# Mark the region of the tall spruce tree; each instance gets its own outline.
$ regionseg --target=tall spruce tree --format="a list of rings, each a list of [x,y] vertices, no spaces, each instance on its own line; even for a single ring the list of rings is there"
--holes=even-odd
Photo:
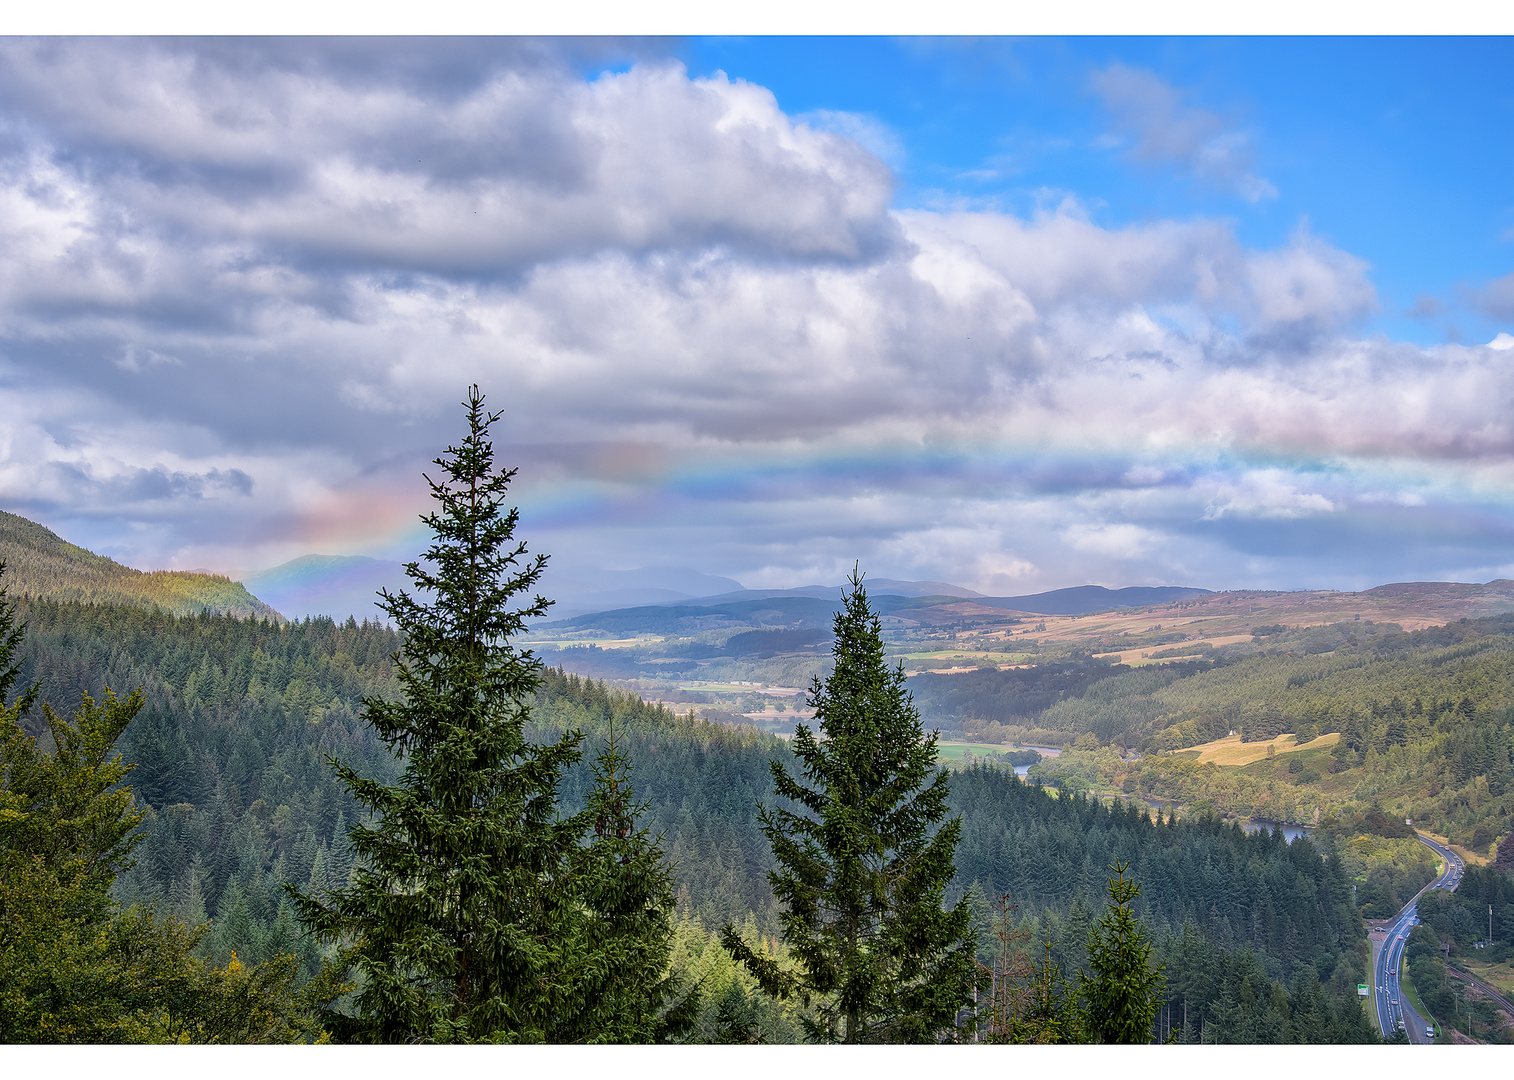
[[[953,1037],[959,1010],[970,1003],[976,974],[968,898],[944,911],[944,892],[953,874],[953,853],[960,834],[960,818],[946,821],[947,773],[936,768],[936,731],[926,736],[905,685],[902,667],[886,667],[879,619],[870,608],[860,575],[854,570],[842,611],[835,616],[834,669],[823,685],[816,677],[809,695],[822,739],[799,724],[791,745],[803,768],[803,780],[795,779],[778,763],[771,764],[777,795],[801,808],[763,807],[760,817],[780,868],[769,875],[776,898],[786,907],[780,924],[797,966],[787,970],[743,941],[732,924],[722,930],[721,943],[752,973],[765,993],[778,998],[796,997],[813,1012],[803,1020],[809,1037],[814,1041],[851,1043],[928,1042]]]
[[[364,717],[390,747],[405,756],[405,770],[394,787],[373,781],[344,763],[332,762],[339,777],[375,820],[350,830],[351,845],[359,861],[350,884],[323,897],[293,890],[301,919],[323,940],[339,944],[361,981],[356,1017],[332,1018],[338,1034],[353,1041],[395,1042],[552,1039],[564,1016],[576,1013],[581,968],[575,950],[571,864],[585,822],[557,814],[557,789],[562,772],[580,756],[581,733],[569,732],[552,745],[536,745],[526,740],[527,701],[537,688],[540,660],[510,642],[551,603],[539,595],[516,608],[512,604],[536,585],[547,561],[514,538],[519,511],[503,509],[505,492],[517,470],[497,471],[488,429],[501,415],[484,410],[482,393],[473,385],[466,401],[468,436],[434,461],[444,472],[440,480],[425,477],[439,508],[421,518],[435,535],[421,562],[405,565],[416,592],[430,594],[428,603],[406,591],[381,591],[381,605],[404,635],[394,665],[403,700],[364,699]]]
[[[1082,977],[1087,1033],[1091,1042],[1136,1044],[1152,1042],[1152,1025],[1163,996],[1165,977],[1163,966],[1151,967],[1152,944],[1130,906],[1140,891],[1139,883],[1125,877],[1129,864],[1122,862],[1112,867],[1117,875],[1108,882],[1110,898],[1107,911],[1088,933],[1088,960],[1093,977]]]
[[[430,601],[382,592],[382,605],[403,633],[404,647],[394,659],[402,700],[363,699],[364,717],[391,748],[405,756],[405,770],[393,787],[371,780],[346,764],[332,762],[339,776],[374,819],[348,832],[356,864],[349,883],[322,896],[291,889],[302,921],[324,941],[335,943],[361,982],[355,1016],[331,1016],[338,1037],[365,1042],[547,1041],[653,1041],[670,1038],[691,1025],[696,996],[673,1003],[675,987],[662,976],[671,950],[673,895],[665,857],[655,841],[637,828],[624,757],[613,743],[599,757],[586,809],[565,818],[558,811],[558,787],[564,771],[580,758],[582,734],[572,730],[550,745],[527,741],[528,702],[538,688],[541,662],[509,640],[550,606],[542,596],[512,608],[538,582],[547,561],[514,538],[519,511],[504,511],[505,492],[517,470],[497,471],[488,430],[501,414],[487,412],[476,385],[467,397],[468,436],[435,462],[445,473],[440,481],[425,477],[440,508],[422,517],[435,536],[423,559],[406,565],[407,576]]]

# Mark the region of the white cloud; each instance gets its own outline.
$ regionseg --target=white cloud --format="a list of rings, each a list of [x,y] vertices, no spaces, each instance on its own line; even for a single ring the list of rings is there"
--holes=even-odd
[[[1302,489],[1292,474],[1277,469],[1250,470],[1230,482],[1221,483],[1211,500],[1204,516],[1211,521],[1228,515],[1257,518],[1291,518],[1334,511],[1339,508],[1323,495]]]
[[[1257,253],[1249,257],[1247,270],[1249,293],[1262,320],[1272,324],[1319,325],[1334,327],[1354,321],[1377,307],[1375,291],[1367,278],[1367,264],[1362,260],[1316,240],[1301,226],[1287,249]]]
[[[1130,559],[1148,554],[1154,546],[1162,542],[1163,538],[1152,530],[1130,523],[1097,524],[1080,524],[1067,528],[1065,535],[1067,542],[1076,550],[1122,559]]]

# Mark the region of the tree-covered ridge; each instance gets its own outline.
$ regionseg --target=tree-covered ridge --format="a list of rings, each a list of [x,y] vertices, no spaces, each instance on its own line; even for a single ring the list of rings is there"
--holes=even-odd
[[[402,639],[386,626],[316,619],[282,625],[213,615],[177,616],[141,608],[32,601],[20,607],[28,629],[19,653],[24,680],[42,680],[44,698],[62,702],[117,686],[143,687],[144,707],[117,743],[126,760],[137,762],[132,787],[147,807],[137,868],[118,879],[116,894],[126,900],[160,901],[192,918],[202,914],[215,920],[204,949],[224,966],[233,950],[249,964],[271,956],[281,947],[298,952],[313,972],[317,952],[303,945],[279,889],[285,881],[316,889],[345,883],[353,865],[345,832],[359,811],[326,766],[327,755],[358,762],[376,779],[393,778],[400,767],[357,716],[362,696],[397,697],[390,660]],[[753,914],[771,928],[770,855],[756,827],[756,802],[769,791],[768,760],[789,757],[785,742],[749,728],[724,726],[667,710],[596,682],[548,669],[533,706],[528,736],[542,741],[576,727],[587,735],[590,758],[613,724],[632,767],[637,796],[651,803],[644,822],[663,837],[674,867],[680,910],[709,928]],[[561,791],[565,811],[580,807],[592,784],[591,765],[584,761],[566,772]]]
[[[1135,909],[1159,931],[1178,930],[1191,919],[1224,948],[1254,947],[1272,977],[1290,978],[1306,963],[1328,980],[1339,966],[1351,977],[1363,931],[1338,854],[1325,855],[1308,837],[1288,845],[1279,834],[1253,833],[1211,817],[1154,821],[1144,807],[1118,803],[1110,805],[1078,795],[1060,797],[991,766],[976,766],[953,773],[951,804],[965,822],[957,856],[958,881],[986,897],[1008,894],[1026,914],[1067,911],[1076,898],[1085,904],[1102,896],[1109,866],[1124,861],[1143,888]]]
[[[280,888],[285,881],[318,890],[348,882],[354,860],[345,836],[358,811],[325,765],[326,754],[361,762],[374,778],[394,777],[400,765],[357,717],[360,696],[397,694],[389,661],[401,638],[386,627],[318,619],[284,625],[218,616],[177,617],[138,608],[31,601],[24,609],[23,677],[43,680],[46,698],[65,702],[110,687],[144,687],[144,706],[118,743],[126,760],[140,762],[130,780],[146,807],[137,867],[118,878],[114,895],[213,924],[199,952],[224,968],[233,951],[248,965],[290,951],[313,974],[319,953],[300,932]],[[1171,978],[1176,971],[1167,937],[1181,938],[1190,916],[1215,979],[1243,1001],[1256,979],[1269,995],[1277,980],[1289,996],[1302,968],[1288,928],[1310,943],[1306,956],[1333,985],[1352,963],[1296,911],[1315,898],[1280,843],[1220,827],[1209,841],[1198,825],[1154,826],[1073,799],[1057,800],[999,770],[954,772],[950,806],[965,819],[951,896],[1002,890],[1053,935],[1070,972],[1076,967],[1080,908],[1086,922],[1102,903],[1109,862],[1135,851],[1131,872],[1142,882],[1141,915],[1150,920]],[[713,931],[733,920],[750,940],[772,939],[778,925],[766,874],[775,866],[758,821],[757,804],[773,804],[769,762],[795,763],[787,743],[751,728],[714,724],[589,680],[548,669],[534,700],[526,735],[540,742],[573,727],[585,732],[586,758],[602,745],[613,721],[638,796],[651,804],[643,819],[671,857],[678,897],[680,938],[673,962],[715,989],[698,1024],[713,1037],[718,1009],[746,1010],[771,1040],[799,1038],[799,1017],[762,1001],[754,986],[720,958]],[[1180,857],[1188,841],[1219,844],[1209,862],[1246,877],[1244,910],[1222,906],[1219,888],[1186,879]],[[590,767],[584,762],[566,772],[560,795],[564,813],[578,810],[593,785]],[[1170,835],[1186,843],[1146,850],[1147,840]],[[1316,938],[1326,941],[1333,967],[1313,948]],[[1258,906],[1257,873],[1272,903]],[[1211,921],[1211,905],[1230,921]]]
[[[771,851],[760,833],[758,803],[771,801],[770,760],[792,766],[793,758],[786,742],[750,727],[710,723],[689,713],[679,714],[603,683],[547,668],[532,713],[532,738],[545,739],[565,730],[583,730],[591,745],[604,741],[613,725],[620,746],[632,762],[637,795],[649,804],[644,819],[654,834],[662,834],[674,871],[681,911],[707,928],[755,915],[763,933],[776,931],[776,914],[766,876],[774,867]],[[566,771],[560,793],[565,809],[580,806],[590,787],[590,770],[582,764]]]
[[[243,585],[222,575],[175,571],[137,571],[65,541],[40,524],[0,510],[0,559],[5,560],[10,596],[90,603],[156,606],[174,614],[195,614],[203,610],[249,617],[280,619],[279,613],[249,593]]]
[[[1482,711],[1503,711],[1514,703],[1514,615],[1456,622],[1405,634],[1392,625],[1345,623],[1267,636],[1265,651],[1239,656],[1220,651],[1220,660],[1133,671],[1094,683],[1082,695],[1057,702],[1038,717],[1042,726],[1076,733],[1090,731],[1103,740],[1116,738],[1133,747],[1187,721],[1195,722],[1200,736],[1234,730],[1264,739],[1309,723],[1322,733],[1339,730],[1347,718],[1383,709],[1396,696],[1407,705],[1419,699],[1418,716],[1448,700],[1454,706],[1467,697]],[[1422,722],[1433,727],[1434,715]]]
[[[383,626],[315,620],[284,624],[220,615],[175,616],[155,609],[33,600],[19,609],[27,624],[21,674],[40,683],[45,700],[63,701],[103,695],[105,687],[142,687],[144,705],[117,743],[125,759],[137,763],[130,782],[146,813],[136,867],[116,880],[116,895],[124,901],[160,902],[190,922],[213,915],[215,928],[203,944],[207,956],[224,966],[234,949],[247,964],[270,958],[283,948],[303,956],[307,975],[313,973],[317,952],[301,943],[292,914],[278,891],[285,881],[320,888],[346,881],[352,863],[344,837],[357,809],[325,765],[327,755],[362,761],[373,777],[392,777],[398,765],[355,714],[364,694],[393,692],[390,658],[400,639]],[[24,722],[33,733],[40,730],[34,715]]]
[[[1364,924],[1353,905],[1348,871],[1339,855],[1304,838],[1289,845],[1280,834],[1252,833],[1210,817],[1157,821],[1133,804],[1109,805],[1075,794],[1059,798],[996,767],[979,765],[953,773],[951,805],[965,823],[957,855],[957,886],[975,894],[982,943],[993,920],[990,901],[1001,894],[1017,905],[1029,942],[1053,941],[1052,959],[1066,975],[1089,969],[1083,942],[1101,901],[1109,866],[1124,862],[1142,889],[1132,909],[1146,921],[1169,977],[1160,1021],[1165,1031],[1181,1029],[1185,1006],[1190,1021],[1183,1041],[1228,1042],[1373,1041],[1372,1033],[1355,1001],[1355,985],[1364,979],[1367,956]]]

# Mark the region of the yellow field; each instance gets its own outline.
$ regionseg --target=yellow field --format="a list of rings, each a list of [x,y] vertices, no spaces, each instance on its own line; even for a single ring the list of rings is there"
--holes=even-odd
[[[1292,733],[1285,733],[1270,741],[1243,743],[1239,735],[1233,736],[1188,748],[1180,753],[1188,754],[1198,751],[1197,761],[1202,762],[1212,762],[1224,766],[1242,766],[1267,757],[1267,748],[1272,747],[1278,755],[1296,751],[1333,747],[1340,739],[1339,733],[1327,734],[1301,745],[1294,743]]]
[[[1121,651],[1098,653],[1099,657],[1134,667],[1171,662],[1178,660],[1205,658],[1213,654],[1206,650],[1198,651],[1186,657],[1169,657],[1151,660],[1149,653],[1182,647],[1184,643],[1178,642],[1129,648]],[[1247,634],[1213,637],[1203,639],[1216,649],[1240,641],[1251,641],[1251,634]],[[1148,656],[1143,657],[1143,651]]]

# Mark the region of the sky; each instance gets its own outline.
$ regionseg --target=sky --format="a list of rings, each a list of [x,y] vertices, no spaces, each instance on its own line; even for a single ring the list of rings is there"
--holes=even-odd
[[[938,580],[1004,596],[1083,584],[1360,589],[1391,581],[1514,578],[1514,39],[1504,38],[311,38],[0,38],[0,506],[134,567],[249,573],[310,553],[413,559],[426,544],[423,469],[462,433],[464,391],[475,381],[503,416],[493,431],[501,461],[515,468],[522,537],[562,568],[684,567],[763,589],[838,583],[855,562],[877,577]]]

